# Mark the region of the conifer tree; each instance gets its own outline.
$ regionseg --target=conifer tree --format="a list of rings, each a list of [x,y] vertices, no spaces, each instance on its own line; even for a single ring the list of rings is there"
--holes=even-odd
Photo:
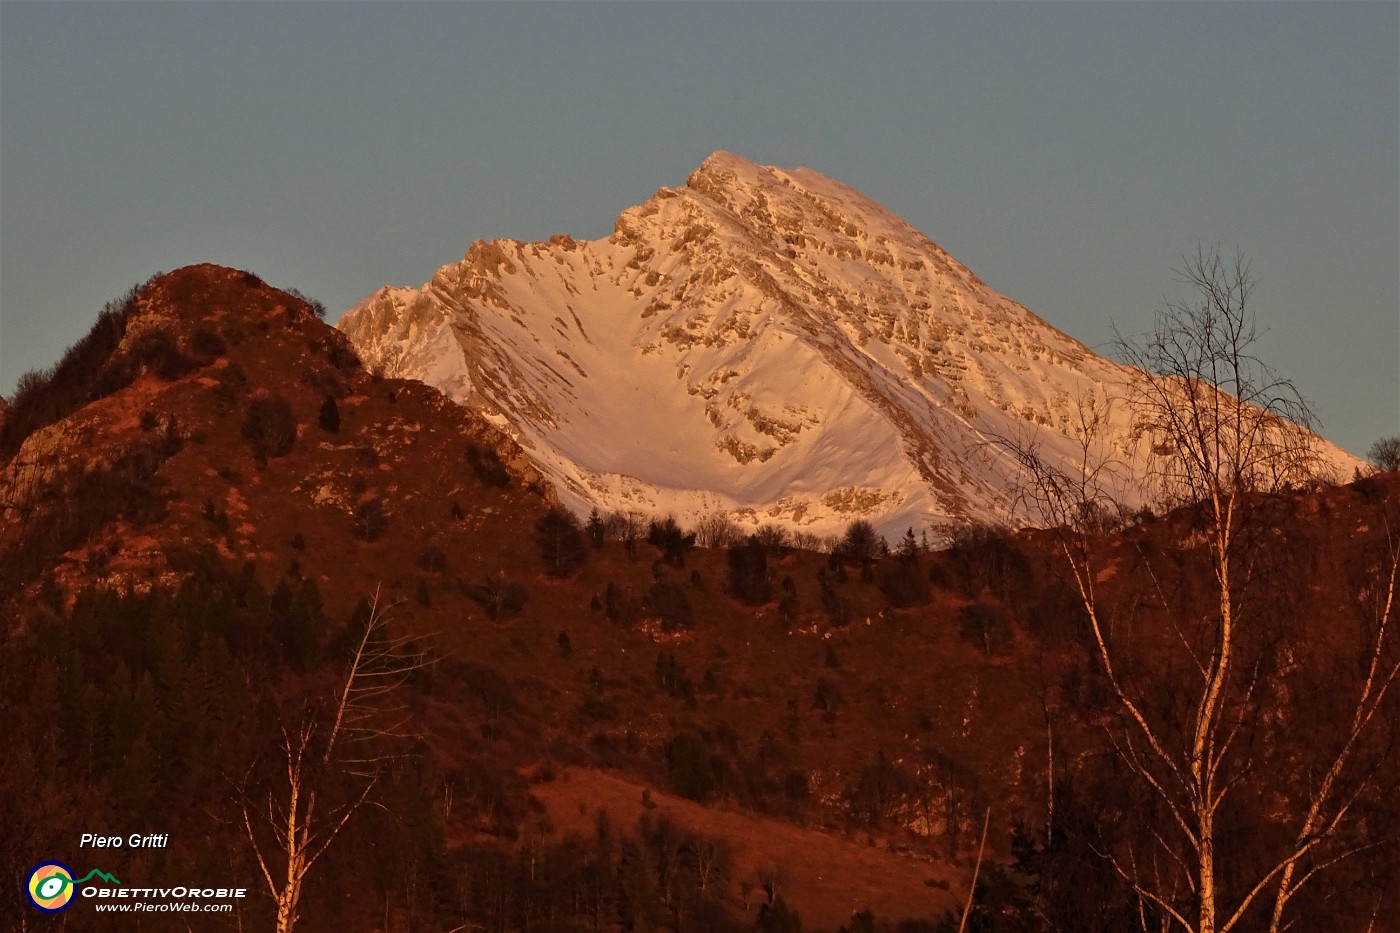
[[[591,541],[595,548],[601,548],[606,538],[606,525],[596,507],[591,510],[586,526],[586,530]]]
[[[341,419],[336,400],[333,396],[327,396],[322,405],[319,412],[318,422],[320,427],[329,433],[338,433],[341,423]]]
[[[545,572],[552,577],[560,578],[570,575],[587,561],[587,551],[578,521],[570,512],[558,507],[551,507],[535,524],[535,537],[540,550]]]

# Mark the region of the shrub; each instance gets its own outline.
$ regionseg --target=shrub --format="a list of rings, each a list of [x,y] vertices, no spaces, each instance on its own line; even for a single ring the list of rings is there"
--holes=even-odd
[[[466,457],[475,474],[484,485],[497,488],[503,488],[509,485],[511,476],[499,455],[493,448],[471,443],[467,447]]]
[[[353,513],[353,525],[355,534],[360,538],[368,542],[373,542],[381,538],[387,527],[387,515],[382,502],[378,499],[370,499],[356,506]]]
[[[136,286],[121,298],[107,304],[88,333],[68,348],[58,362],[51,368],[27,372],[21,376],[10,399],[10,411],[0,428],[0,461],[17,451],[25,439],[36,431],[60,420],[87,403],[128,385],[135,374],[130,369],[114,365],[113,355],[122,341],[141,286]]]
[[[780,553],[790,546],[790,536],[786,528],[780,525],[770,523],[760,526],[754,536],[760,545],[772,553]]]
[[[772,901],[761,905],[756,918],[756,928],[764,933],[801,933],[802,925],[799,913],[789,906],[781,896],[775,896]]]
[[[696,528],[697,544],[705,548],[726,548],[743,541],[743,535],[738,526],[724,512],[714,512],[700,520]]]
[[[584,697],[579,709],[580,715],[587,719],[594,721],[609,721],[617,719],[618,715],[617,703],[611,699],[592,695]]]
[[[362,361],[352,346],[344,339],[332,341],[327,353],[329,362],[338,370],[356,370],[362,368]]]
[[[428,545],[416,558],[417,565],[424,571],[441,574],[447,570],[448,564],[448,559],[442,548],[436,545]]]
[[[998,607],[978,603],[962,607],[959,613],[960,634],[964,639],[982,648],[988,657],[1007,653],[1010,649],[1012,630],[1005,613]]]
[[[826,678],[819,678],[814,690],[813,706],[828,714],[834,714],[845,702],[844,694],[837,683]]]
[[[247,380],[245,372],[237,362],[232,362],[217,371],[217,384],[213,390],[216,401],[222,406],[232,406],[242,396],[247,385]]]
[[[320,319],[325,319],[327,312],[325,305],[321,302],[306,295],[298,289],[294,288],[286,288],[285,293],[303,303],[313,313]]]
[[[285,456],[292,450],[297,436],[297,422],[287,401],[278,394],[254,399],[250,404],[242,428],[243,435],[251,444],[255,457],[262,459]]]
[[[209,522],[222,534],[227,535],[230,530],[230,520],[226,510],[217,509],[212,497],[207,497],[203,505],[202,514],[205,520]]]
[[[472,584],[465,587],[465,595],[484,607],[492,621],[502,621],[513,616],[522,610],[527,600],[527,591],[523,585],[497,576],[479,584]]]
[[[165,380],[172,381],[179,378],[192,370],[196,366],[195,362],[181,352],[175,340],[167,330],[158,328],[147,331],[137,340],[132,350],[132,362],[145,368]]]
[[[211,360],[221,356],[227,352],[227,345],[223,338],[216,332],[206,328],[199,328],[194,331],[189,340],[189,348],[196,356],[206,360]]]

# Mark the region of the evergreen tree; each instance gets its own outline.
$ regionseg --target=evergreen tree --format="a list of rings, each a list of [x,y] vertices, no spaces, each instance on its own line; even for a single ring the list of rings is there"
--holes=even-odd
[[[915,536],[910,526],[902,538],[896,553],[900,558],[917,564],[921,549],[918,540]]]
[[[647,541],[661,550],[665,561],[679,567],[684,566],[686,551],[695,545],[696,535],[692,533],[686,533],[671,515],[659,521],[650,522]]]
[[[606,525],[596,507],[591,510],[586,526],[588,536],[595,548],[601,548],[606,538]]]
[[[630,628],[636,621],[637,608],[629,598],[621,586],[610,581],[605,587],[603,604],[607,618],[615,624]]]
[[[841,555],[863,566],[867,565],[880,554],[883,541],[869,521],[858,519],[849,524],[839,547]]]
[[[767,550],[751,536],[748,541],[729,550],[728,557],[730,593],[741,601],[750,604],[762,604],[772,597],[772,584],[768,574]]]
[[[708,749],[699,737],[691,733],[686,732],[675,735],[665,747],[672,782],[675,792],[689,799],[702,801],[708,798],[714,788],[714,776]]]
[[[364,540],[370,542],[377,541],[384,533],[387,528],[387,514],[381,499],[371,499],[357,505],[353,513],[355,533]]]
[[[911,527],[905,533],[893,560],[885,563],[882,568],[880,587],[892,607],[903,608],[927,602],[929,595],[929,582],[920,567],[920,549]]]
[[[622,842],[617,872],[619,920],[623,931],[634,933],[648,933],[661,927],[663,915],[663,906],[657,888],[655,873],[642,848],[634,840],[628,839]]]
[[[801,933],[802,927],[799,914],[788,905],[781,896],[777,896],[769,903],[763,904],[759,909],[756,925],[759,930],[765,933]]]
[[[820,586],[822,607],[832,625],[838,627],[845,625],[849,620],[849,614],[845,601],[836,589],[836,575],[823,568],[818,573],[818,581]]]
[[[587,551],[578,521],[570,512],[558,507],[551,507],[535,524],[535,534],[545,571],[548,575],[558,578],[566,577],[584,564],[587,559]]]
[[[691,628],[694,623],[694,612],[686,592],[680,585],[663,580],[658,580],[649,587],[645,600],[645,607],[660,619],[663,629],[667,631],[676,631]]]
[[[341,419],[337,403],[334,397],[327,395],[319,411],[318,423],[320,427],[329,433],[338,433],[341,423]]]

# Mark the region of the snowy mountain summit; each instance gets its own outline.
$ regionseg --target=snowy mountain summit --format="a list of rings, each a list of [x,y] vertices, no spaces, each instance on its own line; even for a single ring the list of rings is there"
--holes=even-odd
[[[839,533],[853,518],[867,518],[892,541],[907,528],[932,532],[963,521],[1016,521],[1021,471],[989,438],[1034,439],[1046,457],[1076,458],[1075,428],[1083,402],[1124,396],[1133,370],[1102,358],[986,285],[919,231],[865,196],[810,169],[781,170],[717,151],[678,189],[662,189],[642,205],[622,211],[612,236],[587,243],[556,235],[547,242],[477,241],[460,262],[442,267],[423,288],[382,288],[351,309],[339,323],[367,363],[390,376],[420,379],[486,415],[514,434],[571,509],[674,514],[685,525],[719,511],[750,528],[770,522],[821,535]],[[1125,404],[1111,410],[1108,439],[1128,476],[1138,468]],[[1328,459],[1339,465],[1354,460],[1328,445]]]

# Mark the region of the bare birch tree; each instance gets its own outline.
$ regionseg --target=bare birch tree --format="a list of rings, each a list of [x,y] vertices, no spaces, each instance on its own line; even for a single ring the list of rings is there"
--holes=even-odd
[[[1174,636],[1189,658],[1186,683],[1158,686],[1185,692],[1186,702],[1175,710],[1152,703],[1150,686],[1130,669],[1122,640],[1114,637],[1114,609],[1101,598],[1094,542],[1105,515],[1115,512],[1099,430],[1106,422],[1090,404],[1081,419],[1083,463],[1050,462],[1032,443],[1001,442],[1031,478],[1025,495],[1043,523],[1054,528],[1075,595],[1088,620],[1092,647],[1124,725],[1113,737],[1117,754],[1167,813],[1168,825],[1147,828],[1154,841],[1152,852],[1102,852],[1141,902],[1189,933],[1228,933],[1272,898],[1271,933],[1285,929],[1288,903],[1318,873],[1359,850],[1338,841],[1371,775],[1355,775],[1358,752],[1400,670],[1387,646],[1391,636],[1397,557],[1392,549],[1388,577],[1381,575],[1378,616],[1363,654],[1368,660],[1349,723],[1344,724],[1316,780],[1293,805],[1301,817],[1296,834],[1247,881],[1238,880],[1253,867],[1220,864],[1221,825],[1250,769],[1244,734],[1259,724],[1260,658],[1244,656],[1260,602],[1251,592],[1264,541],[1256,508],[1265,495],[1300,485],[1316,476],[1319,463],[1306,403],[1290,382],[1277,376],[1253,354],[1256,334],[1250,299],[1254,284],[1246,260],[1201,248],[1179,270],[1195,299],[1163,307],[1153,332],[1141,343],[1119,339],[1122,355],[1141,372],[1130,398],[1138,440],[1148,449],[1149,491],[1159,506],[1193,508],[1211,577],[1210,605],[1175,623]],[[1147,567],[1160,590],[1156,569]]]
[[[357,811],[372,802],[372,794],[391,755],[384,743],[407,737],[408,710],[393,697],[427,662],[408,636],[391,636],[386,627],[386,613],[377,590],[363,631],[355,639],[344,681],[339,681],[328,716],[307,713],[295,728],[282,727],[283,778],[277,791],[268,790],[266,805],[257,808],[245,799],[242,813],[245,829],[265,881],[277,907],[276,933],[294,933],[308,876]],[[327,797],[339,798],[327,805]]]

